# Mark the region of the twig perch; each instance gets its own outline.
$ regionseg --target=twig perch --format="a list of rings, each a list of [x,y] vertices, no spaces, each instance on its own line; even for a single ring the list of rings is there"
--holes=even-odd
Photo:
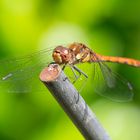
[[[97,119],[95,115],[86,104],[84,100],[79,94],[78,92],[70,82],[63,72],[59,66],[60,65],[52,64],[50,66],[46,68],[41,72],[40,77],[41,80],[50,91],[51,93],[55,98],[58,102],[63,108],[67,114],[71,119],[83,135],[87,140],[110,140],[109,136],[108,135],[103,128]],[[78,103],[77,101],[78,98]]]

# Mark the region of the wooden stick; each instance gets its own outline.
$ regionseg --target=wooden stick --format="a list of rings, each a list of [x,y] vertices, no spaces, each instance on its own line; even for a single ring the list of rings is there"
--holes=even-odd
[[[61,69],[58,64],[51,64],[40,73],[40,79],[50,91],[51,93],[62,107],[67,114],[71,119],[83,135],[87,140],[110,140],[109,136],[108,135],[101,125],[97,119],[95,115],[88,106],[85,102],[83,98],[80,96],[78,92],[70,82]]]

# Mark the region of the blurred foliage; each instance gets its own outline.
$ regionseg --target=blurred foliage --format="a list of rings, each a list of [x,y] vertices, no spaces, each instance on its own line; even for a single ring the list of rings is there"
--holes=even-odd
[[[10,0],[0,0],[0,59],[20,57],[26,54],[60,44],[65,44],[73,42],[82,42],[88,45],[97,52],[105,55],[109,55],[130,57],[140,59],[140,0],[129,0],[125,1],[119,0],[88,0],[84,1],[76,0]],[[41,87],[42,91],[37,91],[26,93],[7,93],[4,88],[0,90],[0,140],[44,140],[48,139],[53,140],[75,139],[82,140],[84,139],[60,107],[49,93],[38,80],[38,84],[33,82],[34,87]],[[113,69],[127,79],[133,84],[135,91],[134,101],[127,103],[118,103],[112,102],[99,96],[94,93],[92,78],[92,70],[89,71],[89,65],[85,64],[79,67],[86,72],[89,76],[89,78],[85,89],[83,89],[82,94],[90,106],[93,107],[94,111],[106,130],[107,130],[113,140],[139,140],[140,136],[139,132],[140,128],[140,88],[139,84],[140,80],[140,69],[117,64],[112,65]],[[3,71],[2,63],[0,63],[0,71]],[[23,86],[23,83],[18,83],[19,88]],[[34,69],[38,69],[35,66]]]

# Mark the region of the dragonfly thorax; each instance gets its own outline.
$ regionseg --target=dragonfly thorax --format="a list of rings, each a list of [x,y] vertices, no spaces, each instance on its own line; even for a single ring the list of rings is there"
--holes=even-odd
[[[72,62],[75,64],[78,63],[91,62],[92,60],[93,55],[94,57],[92,50],[90,50],[85,44],[74,42],[76,43],[71,44],[69,47],[70,50],[72,51],[75,58],[76,59]]]

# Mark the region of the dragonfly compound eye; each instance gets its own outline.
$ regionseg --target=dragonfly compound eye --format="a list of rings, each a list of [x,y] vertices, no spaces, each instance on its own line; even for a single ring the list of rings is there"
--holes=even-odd
[[[52,55],[55,62],[59,64],[61,64],[68,63],[69,59],[69,54],[70,56],[69,52],[69,49],[62,46],[59,46],[55,48],[53,52],[53,55]]]

